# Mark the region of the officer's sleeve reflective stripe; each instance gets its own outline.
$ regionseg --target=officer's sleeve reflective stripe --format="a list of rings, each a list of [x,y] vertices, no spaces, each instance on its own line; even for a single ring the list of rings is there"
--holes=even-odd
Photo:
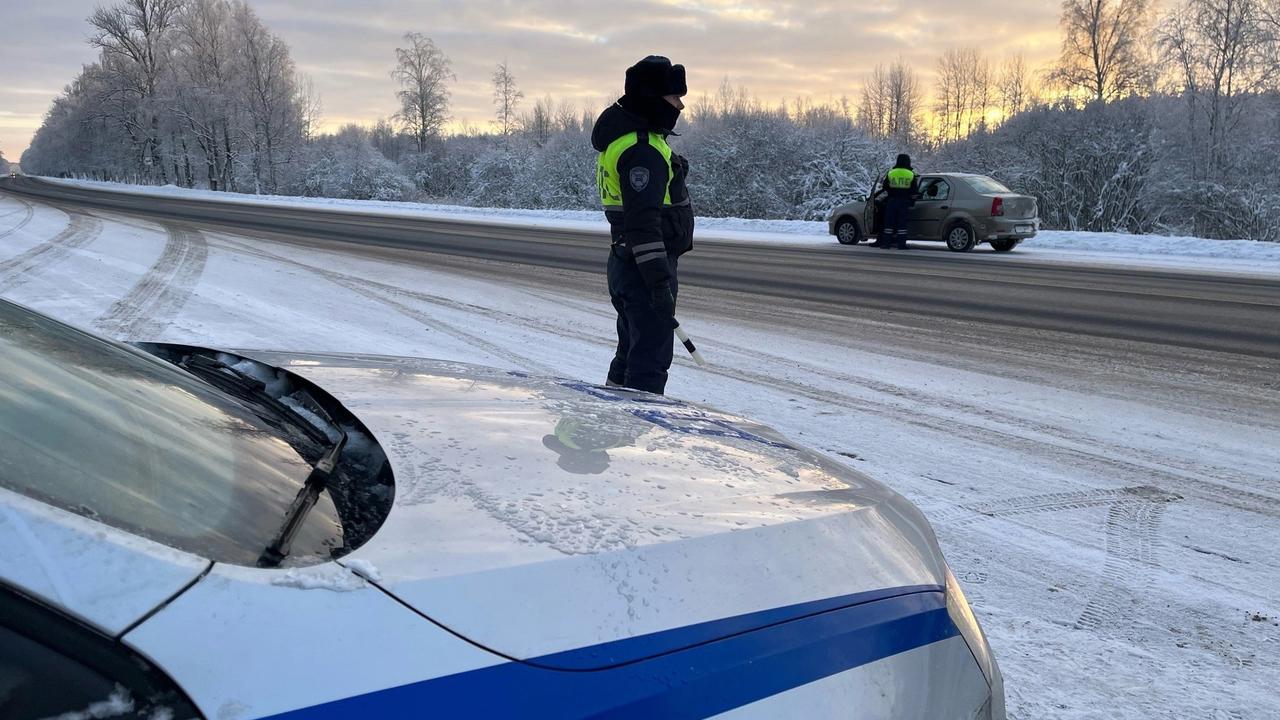
[[[638,264],[644,263],[659,259],[666,259],[666,254],[664,250],[663,252],[654,252],[635,256],[635,262]]]
[[[665,242],[651,242],[633,246],[631,249],[634,255],[635,254],[643,253],[658,250],[665,252]]]

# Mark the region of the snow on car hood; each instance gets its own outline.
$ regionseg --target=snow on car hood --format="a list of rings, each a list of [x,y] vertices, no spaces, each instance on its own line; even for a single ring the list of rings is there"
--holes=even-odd
[[[794,445],[765,426],[660,396],[453,363],[399,358],[246,352],[247,356],[290,370],[327,390],[361,420],[383,445],[395,474],[396,500],[384,524],[370,541],[342,560],[418,611],[473,642],[514,658],[527,659],[709,621],[876,590],[943,585],[945,567],[931,530],[916,508],[881,484]],[[601,658],[603,664],[636,658]]]

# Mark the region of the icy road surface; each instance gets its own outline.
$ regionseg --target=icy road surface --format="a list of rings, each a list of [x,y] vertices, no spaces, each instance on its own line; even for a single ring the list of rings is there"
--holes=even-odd
[[[712,364],[701,369],[678,357],[669,393],[762,420],[794,438],[878,478],[916,502],[932,520],[951,563],[981,618],[1004,670],[1012,718],[1276,718],[1280,670],[1280,372],[1276,360],[1099,339],[1082,346],[1078,336],[946,321],[909,323],[887,311],[837,317],[807,303],[780,303],[729,292],[697,291],[681,295],[682,320]],[[0,295],[115,337],[234,347],[399,354],[450,359],[600,381],[612,350],[613,319],[602,277],[421,253],[320,243],[310,246],[22,201],[0,194]]]

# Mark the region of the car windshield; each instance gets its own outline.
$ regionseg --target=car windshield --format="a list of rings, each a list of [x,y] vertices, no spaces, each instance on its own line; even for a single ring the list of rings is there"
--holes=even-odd
[[[251,411],[195,378],[135,348],[102,339],[8,302],[0,301],[0,480],[0,487],[212,560],[253,566],[277,530],[287,509],[309,473],[312,466]],[[341,543],[341,528],[331,502],[316,507],[294,547],[318,550]]]
[[[987,176],[968,176],[964,180],[980,194],[994,194],[1011,193],[1011,190],[999,182]]]

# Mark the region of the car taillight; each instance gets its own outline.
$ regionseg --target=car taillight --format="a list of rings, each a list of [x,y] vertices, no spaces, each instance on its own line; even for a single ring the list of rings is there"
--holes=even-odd
[[[1003,198],[999,197],[995,197],[992,201],[991,210],[991,215],[994,217],[1004,215],[1003,202]]]

